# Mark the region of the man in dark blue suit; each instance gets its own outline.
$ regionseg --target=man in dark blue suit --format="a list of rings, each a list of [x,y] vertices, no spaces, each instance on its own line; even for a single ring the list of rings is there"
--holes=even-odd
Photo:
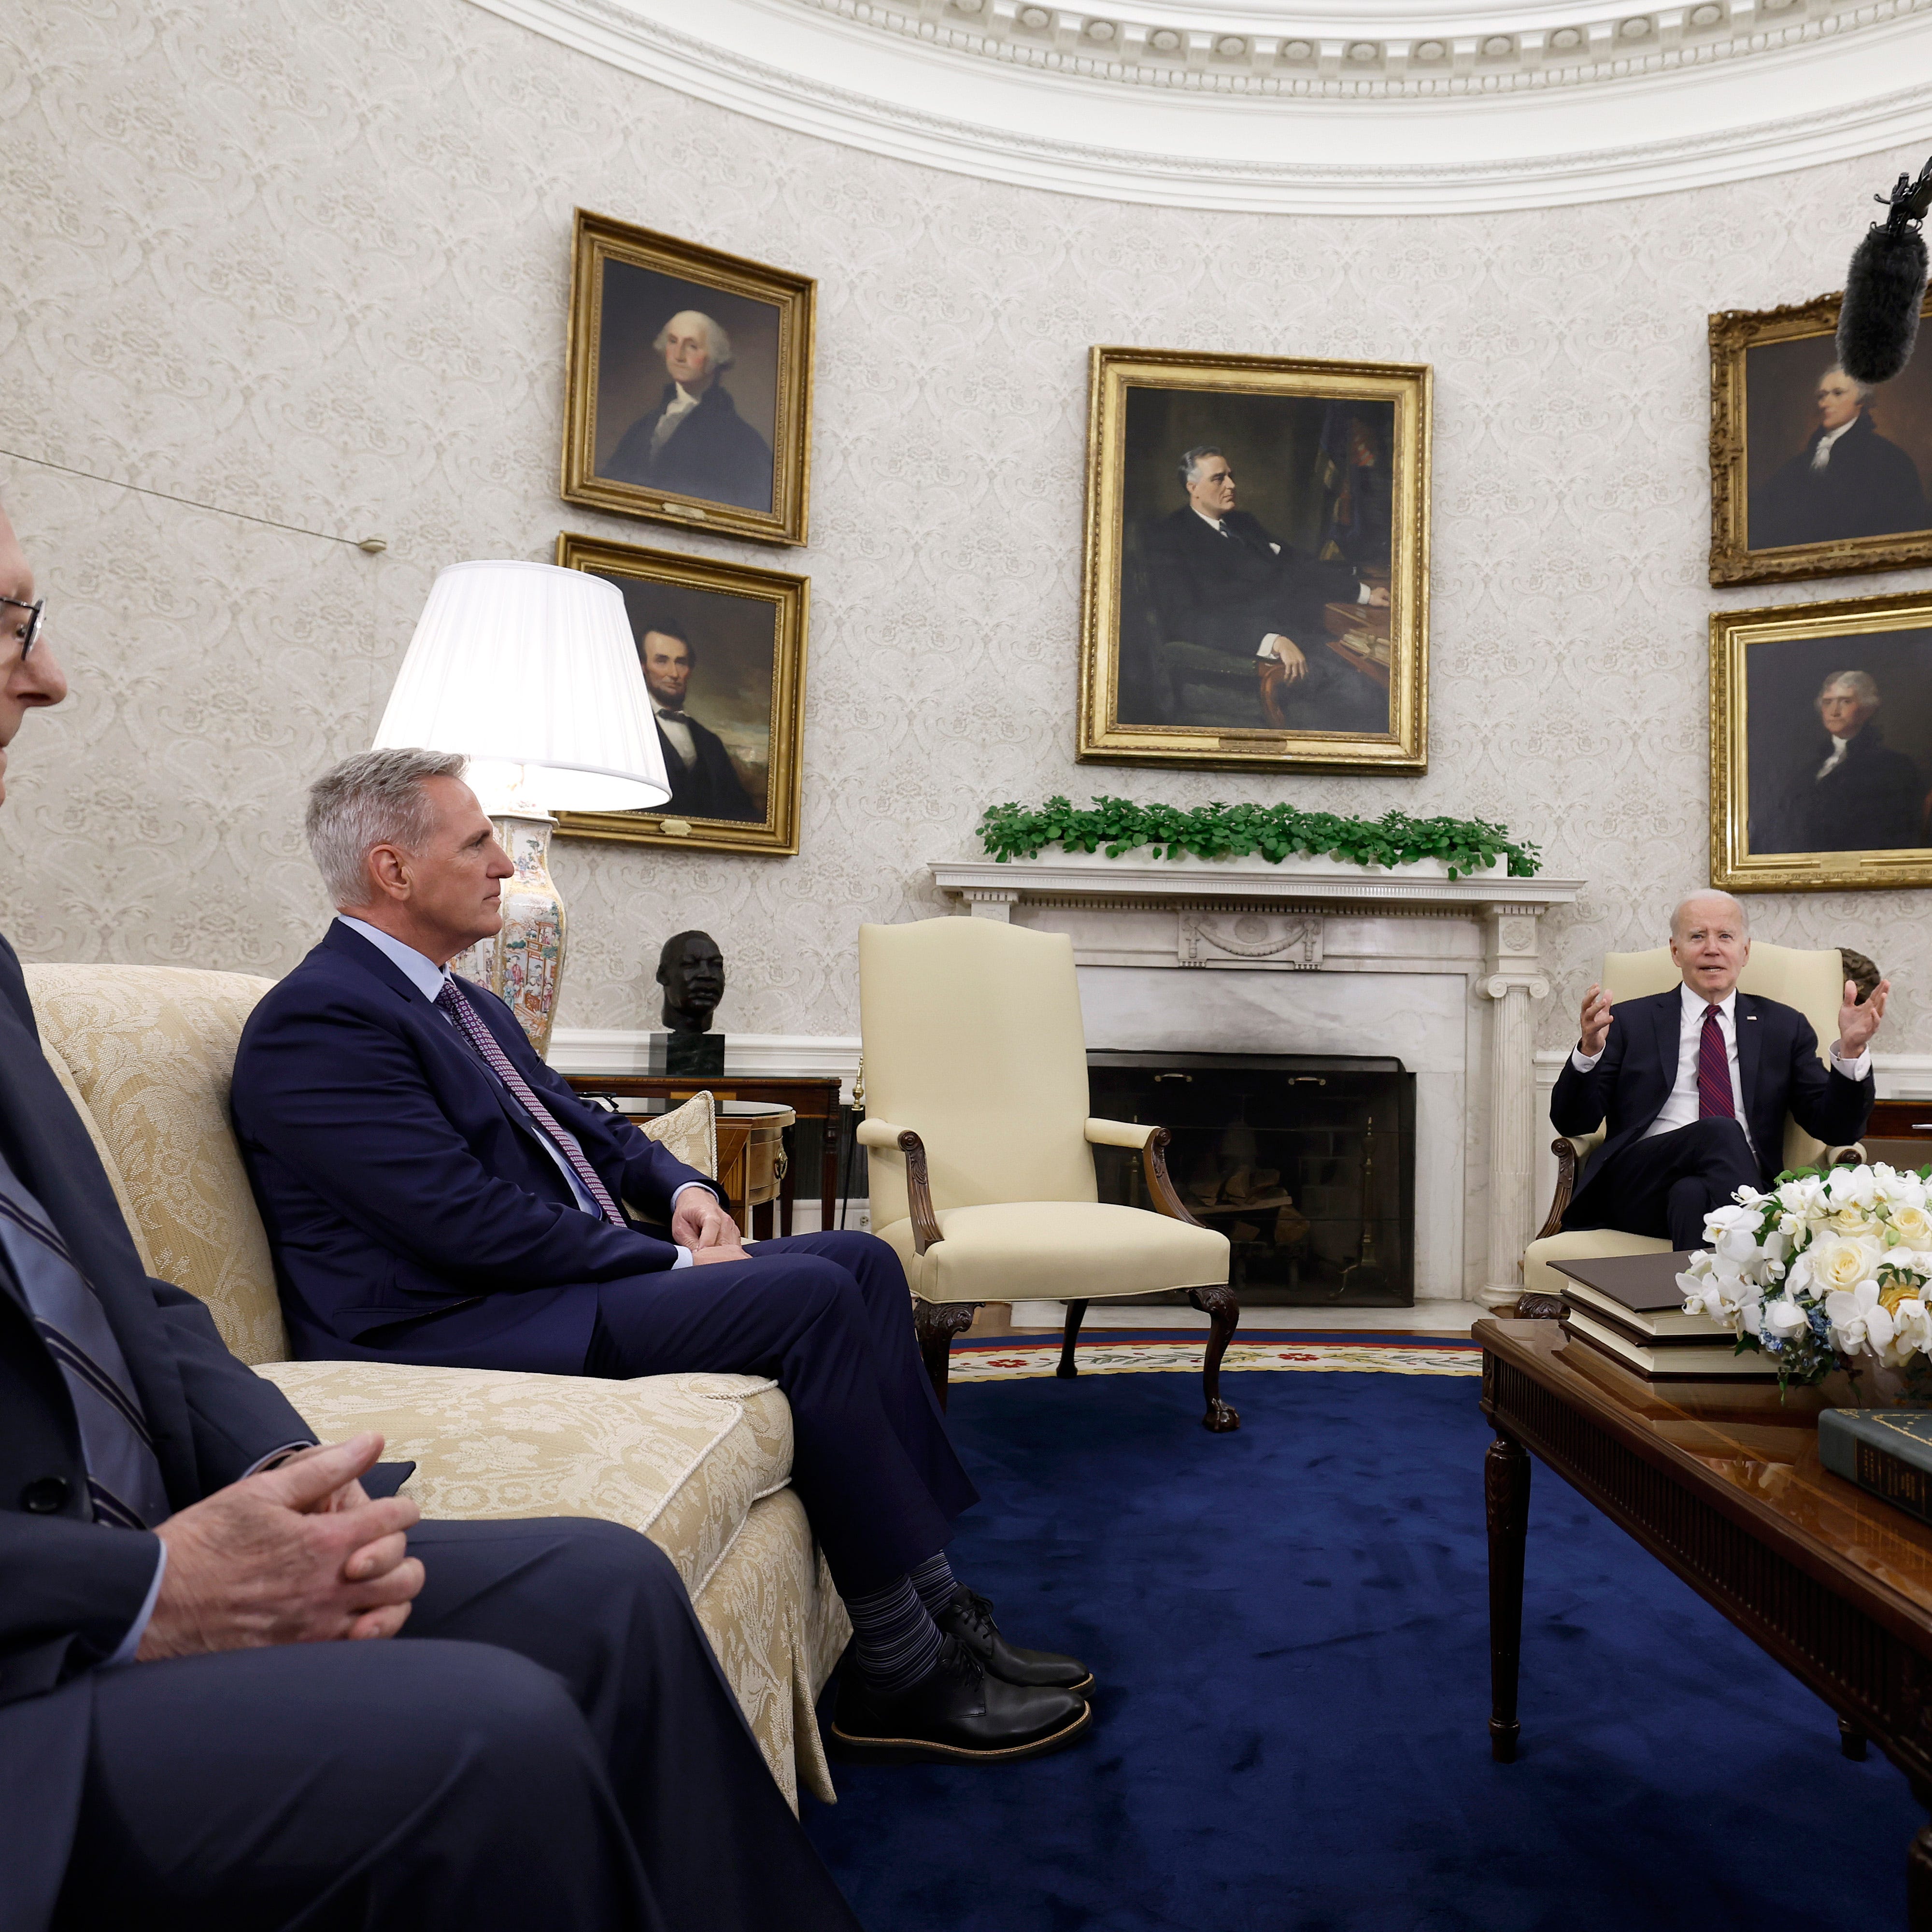
[[[17,960],[0,939],[0,1932],[350,1927],[412,1932],[668,1932],[698,1926],[856,1928],[768,1772],[668,1558],[632,1531],[587,1520],[425,1523],[376,1465],[376,1436],[324,1448],[280,1393],[230,1354],[198,1300],[146,1276],[90,1137],[43,1054]],[[44,642],[26,560],[0,514],[0,748],[32,708],[59,703],[66,685]]]
[[[834,1738],[854,1754],[1000,1761],[1058,1748],[1088,1728],[1087,1671],[1073,1659],[1013,1648],[999,1634],[986,1601],[957,1582],[943,1552],[953,1520],[976,1496],[949,1442],[915,1342],[907,1282],[892,1250],[868,1235],[828,1232],[744,1247],[713,1184],[621,1118],[587,1106],[535,1054],[511,1010],[484,988],[449,974],[448,962],[500,926],[500,887],[512,868],[452,754],[392,749],[352,758],[312,788],[308,836],[340,916],[314,952],[257,1005],[242,1036],[233,1077],[232,1114],[272,1246],[289,1328],[299,1354],[629,1376],[698,1371],[765,1374],[784,1388],[794,1415],[793,1478],[854,1624],[854,1668],[843,1672]]]
[[[1862,1006],[1848,981],[1828,1070],[1820,1062],[1814,1029],[1796,1010],[1736,989],[1750,946],[1744,908],[1730,895],[1710,892],[1686,899],[1672,916],[1670,946],[1682,982],[1667,993],[1622,1002],[1612,1013],[1609,995],[1593,985],[1583,1000],[1580,1040],[1555,1086],[1550,1117],[1559,1134],[1584,1136],[1608,1120],[1607,1138],[1591,1158],[1563,1219],[1565,1230],[1605,1228],[1669,1240],[1680,1251],[1702,1246],[1705,1218],[1742,1186],[1768,1189],[1780,1169],[1786,1114],[1826,1145],[1854,1142],[1862,1132],[1875,1096],[1868,1050],[1889,993],[1884,981]]]

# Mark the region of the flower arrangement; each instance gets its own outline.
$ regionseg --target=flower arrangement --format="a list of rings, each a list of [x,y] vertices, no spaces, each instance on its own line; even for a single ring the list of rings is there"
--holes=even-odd
[[[1880,1164],[1786,1172],[1768,1195],[1747,1187],[1708,1216],[1704,1232],[1711,1249],[1698,1252],[1678,1280],[1687,1313],[1704,1313],[1733,1332],[1738,1351],[1758,1349],[1774,1359],[1781,1386],[1813,1384],[1839,1366],[1856,1372],[1862,1363],[1905,1371],[1906,1396],[1922,1400],[1932,1389],[1932,1167],[1906,1172]]]

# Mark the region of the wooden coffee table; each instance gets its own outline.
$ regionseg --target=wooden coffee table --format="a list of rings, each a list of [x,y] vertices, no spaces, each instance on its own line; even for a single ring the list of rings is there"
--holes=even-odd
[[[1774,1384],[1647,1384],[1564,1335],[1553,1321],[1482,1319],[1472,1331],[1483,1353],[1482,1407],[1496,1431],[1484,1469],[1490,1550],[1492,1756],[1514,1762],[1531,1456],[1542,1460],[1836,1710],[1846,1755],[1862,1757],[1868,1737],[1906,1774],[1916,1799],[1932,1810],[1932,1529],[1823,1470],[1818,1462],[1815,1416],[1823,1403],[1816,1390],[1793,1390],[1781,1407]],[[1932,1825],[1916,1834],[1906,1852],[1909,1924],[1917,1932],[1932,1932]]]

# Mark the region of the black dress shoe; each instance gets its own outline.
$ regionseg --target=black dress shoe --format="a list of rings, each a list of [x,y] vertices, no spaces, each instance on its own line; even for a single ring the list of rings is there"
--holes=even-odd
[[[1092,1687],[1094,1677],[1084,1665],[1071,1657],[1018,1648],[1006,1641],[994,1621],[991,1602],[962,1585],[935,1620],[942,1632],[956,1636],[992,1676],[1012,1684],[1036,1688],[1056,1688],[1083,1693]]]
[[[830,1741],[841,1757],[879,1762],[1004,1762],[1045,1754],[1070,1743],[1091,1726],[1091,1709],[1081,1697],[1061,1688],[1018,1686],[990,1676],[956,1637],[946,1637],[937,1666],[908,1691],[890,1696],[874,1693],[850,1666],[842,1672]]]

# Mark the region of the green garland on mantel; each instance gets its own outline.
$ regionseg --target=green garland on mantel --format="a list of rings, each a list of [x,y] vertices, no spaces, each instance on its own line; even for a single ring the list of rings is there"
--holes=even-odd
[[[1096,795],[1090,809],[1077,809],[1065,796],[1054,796],[1036,808],[1009,802],[988,808],[977,830],[986,850],[999,862],[1034,857],[1048,844],[1088,854],[1102,849],[1111,860],[1148,846],[1154,858],[1177,858],[1183,851],[1214,861],[1258,854],[1273,864],[1298,855],[1388,868],[1426,858],[1445,861],[1452,879],[1488,869],[1498,856],[1506,857],[1510,877],[1533,878],[1542,864],[1539,848],[1511,841],[1505,828],[1484,820],[1441,817],[1420,820],[1393,810],[1376,820],[1298,810],[1283,802],[1269,806],[1211,804],[1190,809]]]

